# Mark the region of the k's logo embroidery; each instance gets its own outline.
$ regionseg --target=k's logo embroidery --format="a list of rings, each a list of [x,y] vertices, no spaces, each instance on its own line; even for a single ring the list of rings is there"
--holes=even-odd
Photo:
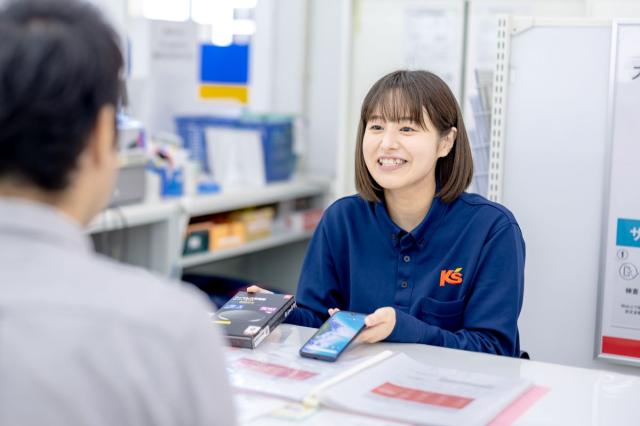
[[[462,269],[464,268],[459,267],[454,270],[441,270],[439,287],[443,287],[447,284],[456,285],[462,284],[463,280]]]

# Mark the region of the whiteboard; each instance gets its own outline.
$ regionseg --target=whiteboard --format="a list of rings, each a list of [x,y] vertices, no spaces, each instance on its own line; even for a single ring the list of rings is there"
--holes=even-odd
[[[492,173],[490,186],[503,204],[513,212],[522,229],[526,245],[525,288],[523,309],[519,321],[521,345],[535,360],[592,368],[609,368],[606,363],[594,360],[594,336],[596,327],[601,228],[607,168],[608,137],[607,122],[611,41],[611,21],[603,20],[530,19],[510,19],[504,41],[505,46],[502,76],[503,86],[495,85],[494,96],[494,118],[501,124],[491,128],[493,135],[502,133],[502,147],[496,147],[492,136]]]
[[[599,332],[597,339],[598,357],[612,361],[640,365],[640,23],[619,23],[614,28],[611,62],[611,77],[609,107],[609,116],[611,148],[609,168],[610,174],[606,211],[604,225],[599,307]]]
[[[491,77],[495,68],[499,16],[508,15],[550,17],[585,16],[585,2],[581,0],[475,0],[468,2],[466,37],[465,74],[463,78],[463,101],[461,105],[470,140],[474,162],[474,178],[469,191],[486,196],[488,188],[488,173],[490,125]]]
[[[469,9],[467,37],[465,84],[465,113],[470,111],[469,97],[477,92],[476,72],[484,70],[493,71],[495,67],[497,40],[497,23],[499,15],[510,15],[548,17],[556,18],[582,16],[586,15],[585,2],[578,0],[530,0],[526,1],[520,0],[476,0],[469,2]]]

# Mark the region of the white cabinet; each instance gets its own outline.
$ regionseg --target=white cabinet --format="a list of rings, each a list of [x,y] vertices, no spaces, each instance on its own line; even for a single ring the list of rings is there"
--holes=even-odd
[[[238,247],[216,251],[182,256],[186,226],[191,218],[307,197],[314,197],[318,206],[325,206],[329,196],[330,185],[328,180],[298,180],[274,184],[259,188],[247,189],[204,196],[188,197],[156,203],[125,206],[106,210],[97,217],[88,228],[98,251],[123,262],[141,266],[167,277],[178,278],[186,268],[191,272],[207,273],[269,283],[284,290],[294,291],[303,256],[312,231],[291,231],[278,227],[271,236],[248,242]]]

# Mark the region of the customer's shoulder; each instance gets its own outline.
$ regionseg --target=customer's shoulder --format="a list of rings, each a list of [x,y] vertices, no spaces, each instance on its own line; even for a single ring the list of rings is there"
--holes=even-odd
[[[103,307],[127,320],[178,330],[190,327],[190,322],[203,320],[213,307],[203,293],[191,286],[177,281],[172,281],[153,274],[141,268],[120,264],[101,256],[96,256],[93,261],[95,282],[93,290],[98,294],[101,299]]]

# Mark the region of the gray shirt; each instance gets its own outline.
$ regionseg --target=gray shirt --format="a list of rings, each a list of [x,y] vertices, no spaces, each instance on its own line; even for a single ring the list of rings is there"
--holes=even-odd
[[[166,282],[140,269],[118,264],[94,253],[89,239],[75,222],[49,206],[0,197],[0,425],[65,425],[234,425],[235,417],[224,361],[223,342],[207,314],[211,307],[202,296],[184,286]]]

